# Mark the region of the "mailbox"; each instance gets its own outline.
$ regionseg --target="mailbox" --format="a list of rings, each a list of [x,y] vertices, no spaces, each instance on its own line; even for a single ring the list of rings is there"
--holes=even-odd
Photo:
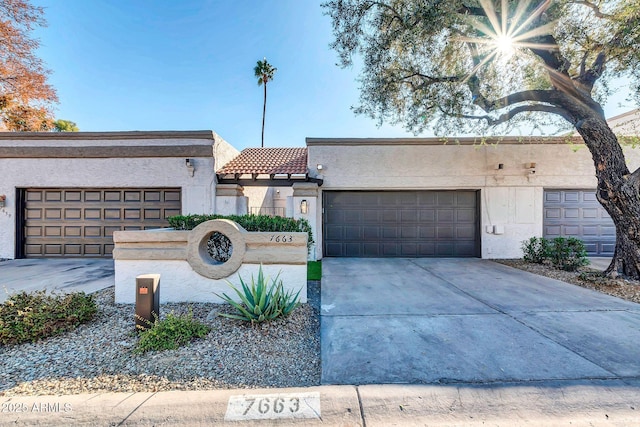
[[[145,274],[136,277],[136,291],[135,320],[136,330],[140,331],[148,329],[154,324],[155,320],[160,315],[159,308],[159,294],[160,274]]]

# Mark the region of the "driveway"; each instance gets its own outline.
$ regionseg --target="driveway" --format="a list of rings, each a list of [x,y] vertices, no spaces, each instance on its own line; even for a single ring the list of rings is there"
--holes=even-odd
[[[43,289],[64,293],[79,291],[90,293],[114,285],[114,263],[112,259],[70,259],[24,259],[5,261],[0,262],[0,303],[4,302],[9,294],[22,291],[30,292]]]
[[[321,326],[322,384],[450,383],[479,383],[525,381],[639,378],[640,372],[640,305],[548,278],[538,276],[486,260],[474,259],[368,259],[324,258],[323,263]]]

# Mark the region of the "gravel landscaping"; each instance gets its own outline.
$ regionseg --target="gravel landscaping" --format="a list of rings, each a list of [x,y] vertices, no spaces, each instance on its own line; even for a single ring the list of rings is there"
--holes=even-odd
[[[319,327],[320,283],[310,281],[308,288],[308,303],[302,305],[286,318],[255,325],[218,316],[219,311],[231,312],[231,306],[214,304],[161,304],[161,319],[170,311],[177,315],[192,310],[194,317],[211,327],[212,331],[204,338],[179,349],[147,353],[140,355],[132,353],[137,339],[134,329],[134,305],[114,304],[114,288],[109,288],[94,294],[100,310],[95,319],[71,332],[37,342],[11,346],[0,346],[0,396],[27,395],[55,395],[106,392],[127,392],[237,388],[310,386],[319,385],[321,372]]]

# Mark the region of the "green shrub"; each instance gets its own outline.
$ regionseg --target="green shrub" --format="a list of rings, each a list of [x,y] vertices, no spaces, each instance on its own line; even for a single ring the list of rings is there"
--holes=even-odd
[[[550,255],[551,246],[549,241],[542,237],[531,237],[530,239],[522,242],[523,257],[524,261],[532,263],[542,264],[549,259]]]
[[[550,259],[552,263],[556,268],[568,271],[575,271],[578,267],[588,265],[587,253],[584,245],[581,240],[571,237],[570,238],[558,237],[552,241]]]
[[[160,320],[156,317],[154,322],[151,327],[140,332],[139,339],[134,350],[135,353],[141,354],[151,350],[167,350],[176,349],[181,346],[190,342],[196,338],[202,338],[210,332],[210,327],[201,323],[194,319],[192,311],[187,314],[176,316],[170,312],[165,319]]]
[[[202,223],[210,220],[219,219],[226,219],[234,221],[248,231],[253,232],[307,232],[309,237],[308,240],[308,248],[314,243],[311,227],[307,220],[303,218],[297,219],[275,216],[275,217],[264,215],[219,215],[215,214],[209,215],[203,215],[191,214],[189,215],[180,215],[167,218],[170,226],[177,230],[190,230]]]
[[[70,330],[92,319],[97,312],[97,307],[93,297],[82,292],[71,293],[64,295],[56,295],[48,294],[44,290],[31,293],[21,292],[10,296],[0,307],[0,343],[5,345],[27,342],[32,342]]]
[[[549,239],[533,237],[528,240],[522,242],[523,259],[528,262],[542,264],[551,264],[556,268],[568,271],[575,271],[578,267],[588,265],[589,262],[584,244],[581,240],[571,237],[570,238],[558,237],[551,241],[547,240]]]
[[[269,284],[269,277],[265,278],[262,269],[261,265],[258,274],[257,282],[251,276],[251,283],[249,286],[239,275],[242,291],[229,282],[229,286],[236,292],[242,303],[238,303],[226,294],[217,295],[231,305],[236,309],[236,314],[230,314],[222,313],[221,316],[256,323],[275,319],[281,316],[287,316],[296,308],[300,305],[299,298],[300,290],[295,294],[291,291],[284,291],[282,280],[278,281],[279,275]]]

